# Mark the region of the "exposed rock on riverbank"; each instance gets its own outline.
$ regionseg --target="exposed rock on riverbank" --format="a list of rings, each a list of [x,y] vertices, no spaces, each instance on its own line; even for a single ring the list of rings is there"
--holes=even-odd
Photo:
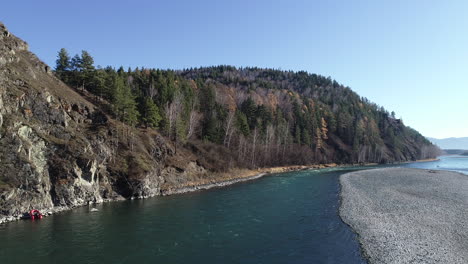
[[[296,166],[288,166],[268,168],[261,168],[256,170],[242,169],[235,169],[228,172],[207,174],[204,177],[182,183],[168,182],[161,187],[158,192],[152,195],[133,197],[136,198],[147,198],[160,195],[164,196],[169,195],[191,192],[226,186],[240,182],[248,181],[257,179],[269,174],[279,173],[302,170],[313,169],[320,169],[324,168],[337,167],[338,165],[334,163],[322,164],[307,166],[298,165]],[[46,213],[45,216],[78,207],[86,204],[76,204],[78,205],[55,207],[43,209]],[[0,215],[0,224],[20,219],[23,214],[19,214],[15,215],[5,216]],[[118,200],[124,200],[124,197],[117,197],[114,199],[108,199],[97,201],[94,203],[108,202]]]
[[[369,259],[370,263],[468,263],[468,176],[457,173],[445,171],[433,171],[414,169],[392,168],[379,169],[353,172],[341,176],[340,180],[342,188],[342,202],[340,210],[340,214],[344,221],[352,227],[358,234],[364,253]]]

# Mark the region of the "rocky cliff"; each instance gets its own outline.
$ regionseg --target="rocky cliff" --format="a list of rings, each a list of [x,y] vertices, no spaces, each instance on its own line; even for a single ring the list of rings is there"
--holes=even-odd
[[[176,154],[172,145],[156,132],[132,128],[110,118],[82,96],[58,80],[47,66],[28,50],[28,44],[11,34],[4,25],[0,23],[0,222],[17,217],[33,208],[45,211],[54,211],[101,201],[158,195],[163,184],[175,185],[188,179],[205,175],[205,169],[198,165],[194,156],[182,149]]]

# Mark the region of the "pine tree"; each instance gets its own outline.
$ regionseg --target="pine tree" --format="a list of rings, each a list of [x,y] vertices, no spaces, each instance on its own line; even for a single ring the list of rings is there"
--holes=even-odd
[[[247,119],[250,129],[252,130],[256,127],[257,121],[257,107],[253,99],[249,97],[248,99],[244,101],[241,105],[241,110],[245,115]]]
[[[113,102],[116,113],[120,120],[132,126],[136,124],[138,120],[139,114],[136,103],[135,98],[130,89],[125,83],[122,77],[116,77],[114,91],[114,95]]]
[[[58,53],[55,70],[56,73],[58,78],[59,78],[64,82],[68,84],[69,78],[68,79],[68,74],[71,69],[71,60],[69,55],[66,49],[62,48]]]
[[[104,71],[105,73],[103,94],[104,98],[112,102],[114,97],[114,95],[115,89],[114,91],[116,76],[117,78],[117,72],[111,67],[109,66],[104,69]]]
[[[89,90],[93,90],[93,83],[95,75],[94,59],[93,58],[87,51],[83,50],[81,56],[81,79],[83,86],[84,87],[85,87]]]
[[[81,68],[83,72],[90,72],[95,70],[94,64],[94,60],[92,56],[87,51],[83,50],[81,54]]]
[[[216,123],[217,115],[215,107],[216,106],[216,102],[214,88],[210,85],[203,87],[199,96],[201,112],[203,113],[202,131],[202,135],[203,139],[209,140],[213,142],[216,140],[217,128]]]
[[[82,61],[81,57],[77,54],[71,59],[71,64],[70,66],[72,71],[76,71],[77,72],[82,70]]]
[[[93,89],[92,90],[93,93],[101,98],[105,97],[107,95],[106,78],[106,74],[104,71],[100,70],[98,71],[96,71],[92,77],[92,79],[91,81]]]
[[[155,128],[159,128],[159,124],[162,119],[159,109],[152,99],[148,97],[147,97],[144,102],[142,117],[142,120],[145,125],[149,127]]]
[[[187,122],[186,122],[180,117],[179,117],[175,125],[175,139],[176,143],[179,142],[186,143],[187,139]]]
[[[82,79],[81,75],[82,67],[82,61],[81,57],[77,54],[71,59],[70,69],[71,67],[71,74],[69,82],[70,84],[76,87],[78,87],[82,86]]]
[[[247,118],[244,113],[240,111],[236,111],[236,126],[237,128],[244,136],[248,136],[250,132],[249,130],[249,126],[247,120]]]

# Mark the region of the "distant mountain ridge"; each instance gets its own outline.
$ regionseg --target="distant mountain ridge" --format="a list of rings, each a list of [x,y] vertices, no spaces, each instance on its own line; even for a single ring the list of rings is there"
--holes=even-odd
[[[439,139],[433,138],[428,138],[431,142],[437,145],[442,149],[459,149],[468,150],[468,137],[463,137],[455,138],[457,137],[452,137],[450,138]]]

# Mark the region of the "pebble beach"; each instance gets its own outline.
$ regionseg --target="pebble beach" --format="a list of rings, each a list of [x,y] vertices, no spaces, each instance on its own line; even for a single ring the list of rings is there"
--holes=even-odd
[[[352,172],[341,176],[340,180],[341,188],[341,197],[340,216],[358,235],[362,250],[369,263],[468,263],[468,176],[454,172],[401,168],[384,168]]]

